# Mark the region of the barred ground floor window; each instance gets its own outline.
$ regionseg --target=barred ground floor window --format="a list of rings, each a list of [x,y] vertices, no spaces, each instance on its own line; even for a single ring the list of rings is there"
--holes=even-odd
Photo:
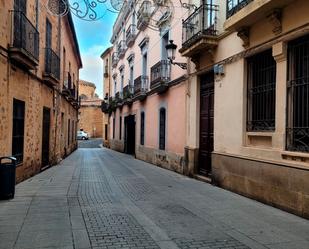
[[[247,96],[247,131],[271,131],[275,130],[275,107],[276,97],[275,99],[276,91],[276,63],[272,55],[272,49],[270,49],[250,57],[247,60],[248,75]]]
[[[288,79],[287,90],[288,94],[287,123],[287,144],[286,149],[290,151],[309,152],[309,35],[291,41],[288,45]]]

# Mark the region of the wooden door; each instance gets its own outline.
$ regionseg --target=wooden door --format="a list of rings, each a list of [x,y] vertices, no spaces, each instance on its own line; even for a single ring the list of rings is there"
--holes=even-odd
[[[43,126],[42,133],[42,168],[48,166],[49,164],[49,152],[50,134],[50,109],[46,107],[44,107],[43,110],[43,117],[42,128]]]
[[[200,135],[199,158],[199,165],[198,170],[200,174],[207,175],[211,174],[211,155],[213,151],[214,143],[213,137],[214,125],[214,75],[213,71],[201,76],[200,93]]]

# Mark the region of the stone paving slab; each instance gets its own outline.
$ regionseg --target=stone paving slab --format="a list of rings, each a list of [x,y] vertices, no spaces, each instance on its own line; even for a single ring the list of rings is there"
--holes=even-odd
[[[191,248],[222,249],[266,249],[309,249],[309,221],[304,219],[235,194],[135,159],[130,156],[103,148],[104,149],[80,149],[59,164],[17,185],[15,199],[7,201],[0,201],[0,249],[92,249],[115,248],[144,248],[187,249]]]

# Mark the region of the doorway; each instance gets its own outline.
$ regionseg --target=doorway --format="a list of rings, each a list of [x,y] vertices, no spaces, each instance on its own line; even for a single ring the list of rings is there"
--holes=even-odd
[[[200,133],[199,158],[198,173],[206,176],[211,175],[212,168],[211,161],[211,156],[213,151],[214,145],[213,133],[214,129],[214,73],[215,72],[211,71],[200,77]]]
[[[50,133],[50,109],[46,107],[43,107],[43,113],[42,132],[42,163],[41,167],[43,168],[49,165],[49,151]]]
[[[126,117],[125,118],[124,122],[125,126],[125,131],[124,144],[125,148],[124,149],[125,153],[133,155],[135,155],[135,115],[130,115]]]

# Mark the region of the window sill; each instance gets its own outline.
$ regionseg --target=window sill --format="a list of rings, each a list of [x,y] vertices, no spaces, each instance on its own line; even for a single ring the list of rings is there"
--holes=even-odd
[[[266,137],[272,137],[275,132],[273,131],[269,132],[271,131],[264,131],[266,132],[260,131],[262,132],[246,132],[247,137],[248,136],[252,136],[257,137],[255,136]]]

